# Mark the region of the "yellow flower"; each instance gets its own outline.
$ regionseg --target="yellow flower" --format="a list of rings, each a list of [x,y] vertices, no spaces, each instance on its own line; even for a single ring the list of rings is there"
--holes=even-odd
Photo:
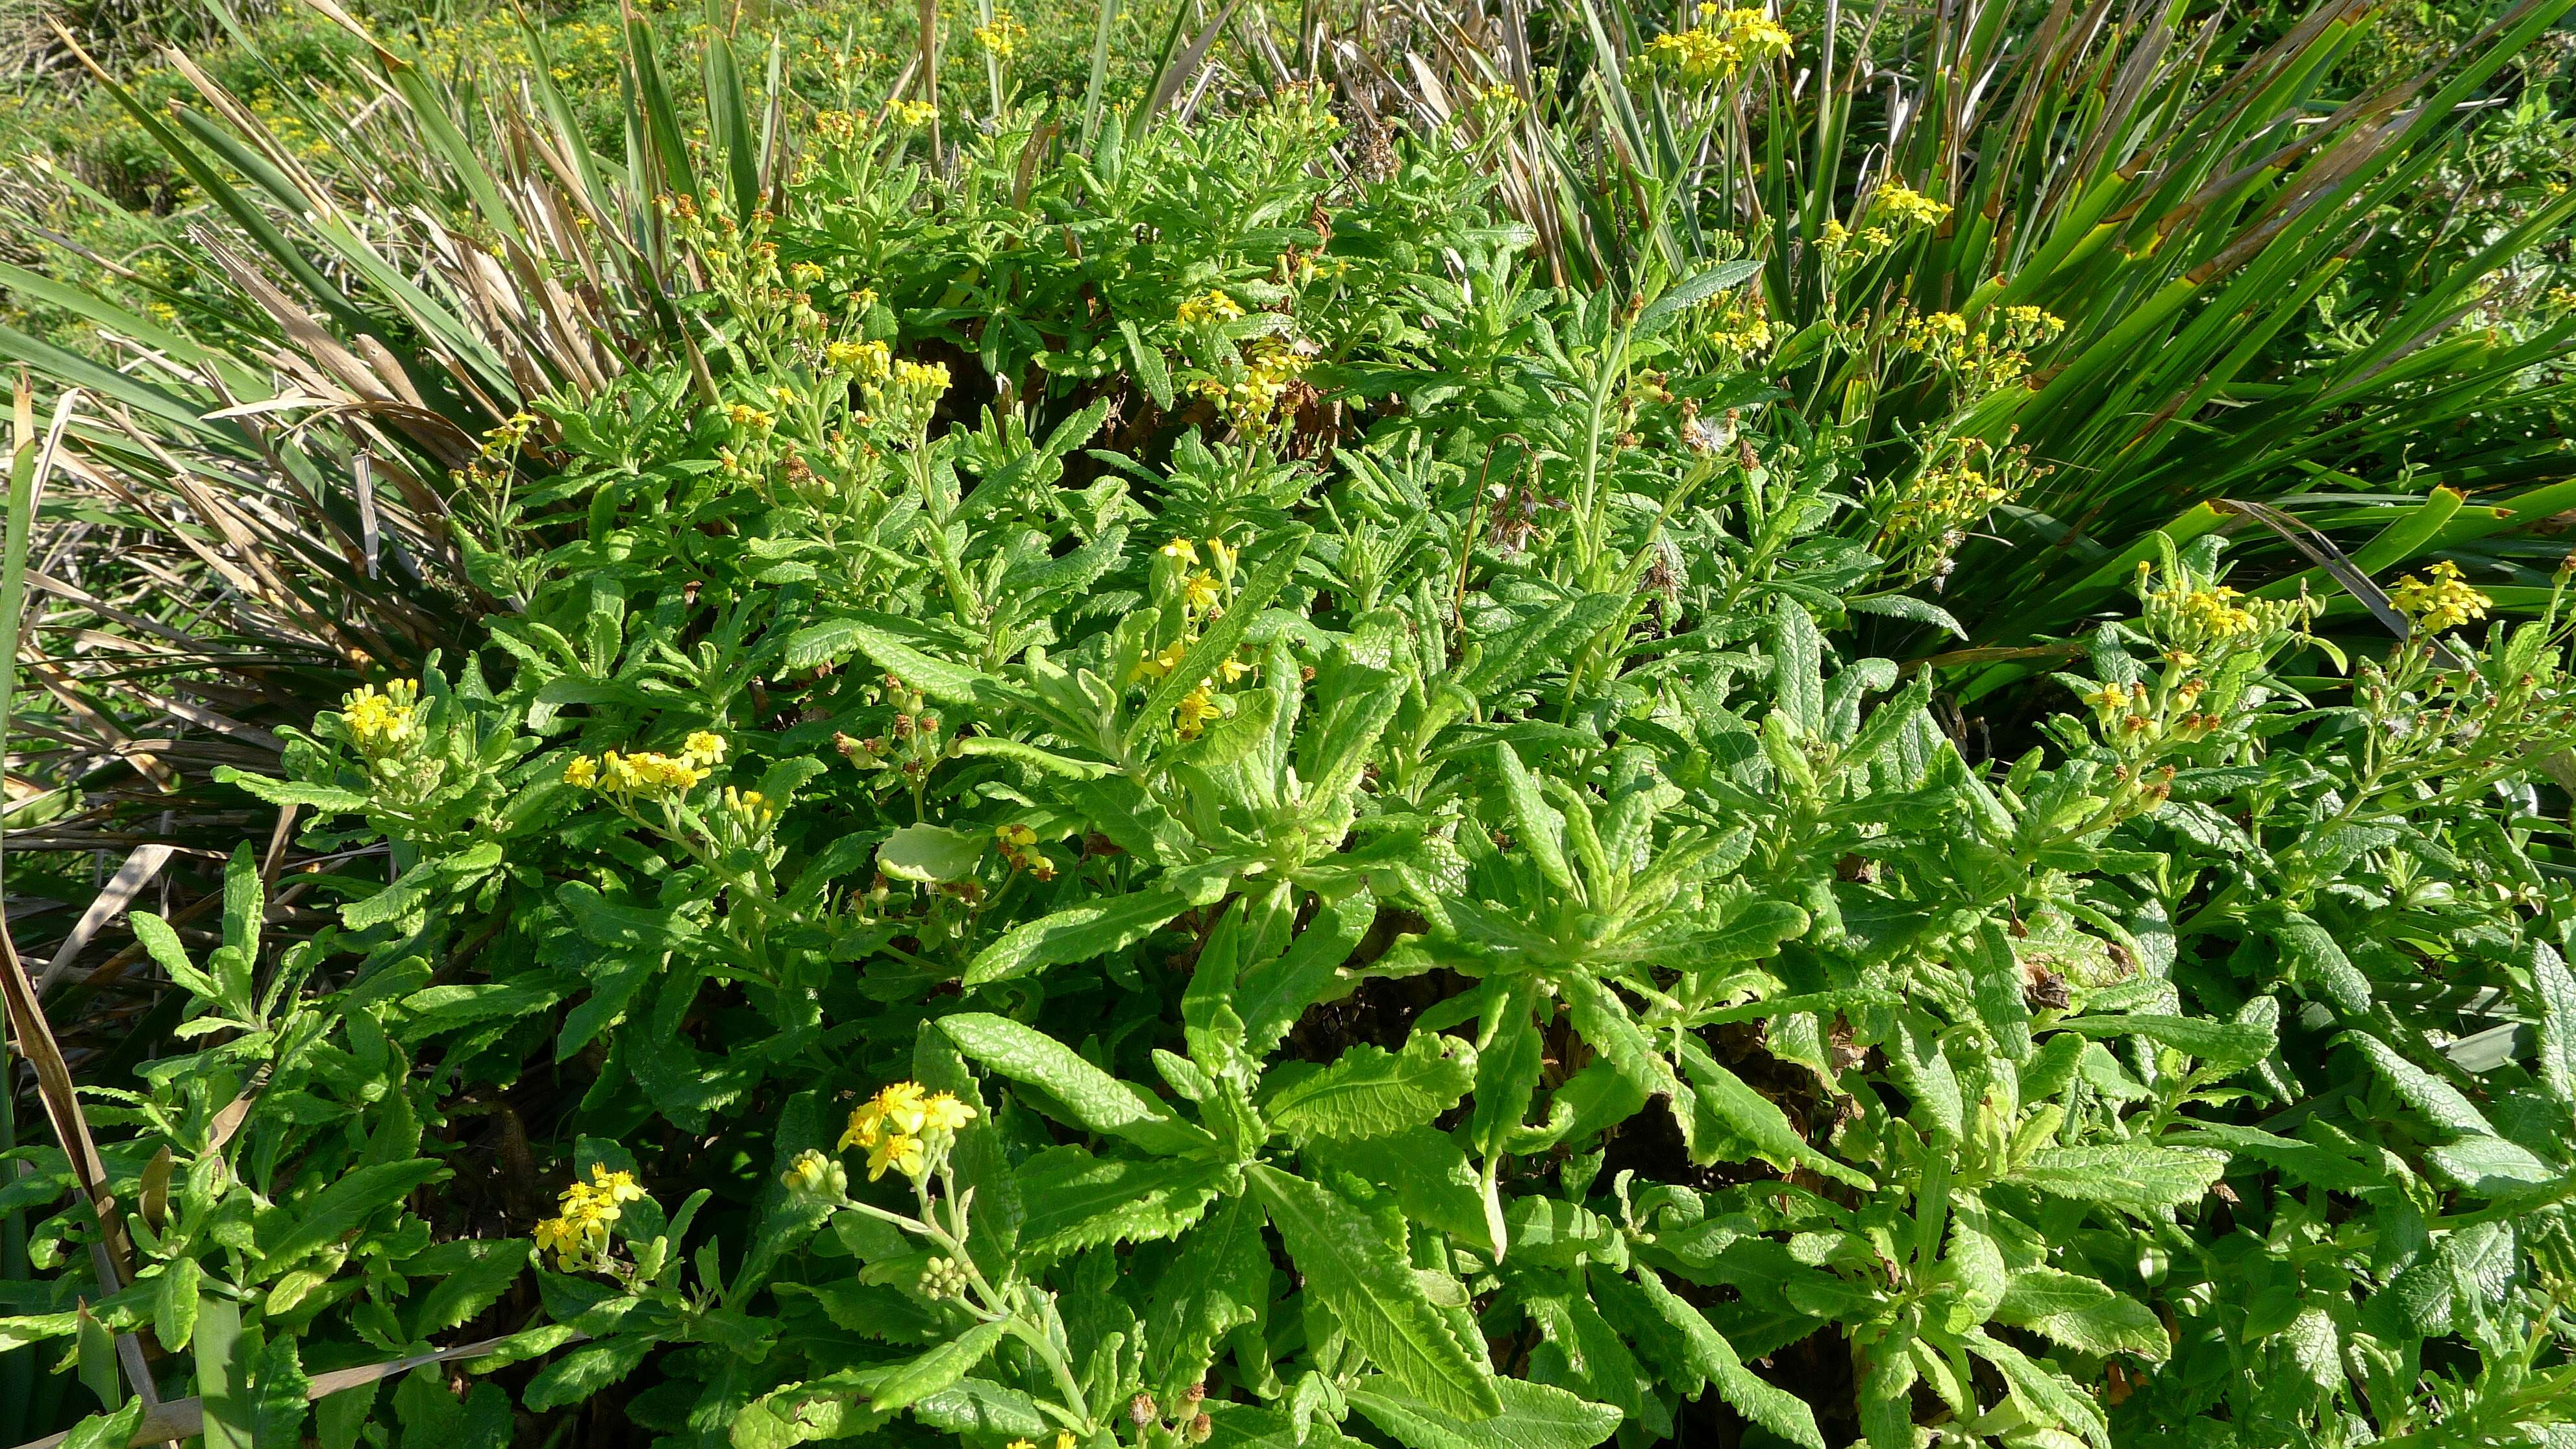
[[[924,1104],[923,1118],[925,1131],[936,1132],[954,1132],[967,1126],[976,1117],[976,1109],[947,1092],[933,1094]]]
[[[1901,182],[1889,181],[1882,184],[1873,195],[1872,210],[1883,211],[1889,219],[1903,226],[1925,226],[1937,224],[1952,214],[1952,206],[1920,194]]]
[[[618,794],[657,793],[688,790],[706,778],[706,771],[686,758],[675,758],[655,752],[622,753],[610,750],[600,758],[601,788]]]
[[[1183,584],[1183,597],[1186,604],[1193,611],[1205,612],[1214,608],[1222,599],[1222,587],[1218,579],[1208,572],[1202,571],[1191,575]]]
[[[1219,321],[1242,318],[1245,310],[1231,296],[1220,290],[1211,289],[1204,293],[1184,299],[1178,306],[1176,320],[1184,326],[1203,321]]]
[[[1134,671],[1134,678],[1160,679],[1169,674],[1186,654],[1189,640],[1176,640],[1157,653],[1139,662]]]
[[[2455,564],[2445,559],[2427,568],[2431,581],[2409,574],[2389,591],[2391,602],[2414,619],[2421,628],[2437,633],[2455,629],[2473,620],[2486,618],[2494,601],[2490,596],[2467,584]]]
[[[736,403],[727,408],[726,416],[731,423],[757,431],[763,431],[769,428],[773,421],[770,414],[746,404]]]
[[[826,344],[824,351],[827,363],[835,369],[869,382],[881,382],[891,376],[891,357],[886,344],[880,341],[838,341]]]
[[[894,1167],[908,1177],[919,1178],[927,1168],[920,1139],[895,1132],[886,1132],[869,1149],[869,1175],[871,1182],[880,1179],[889,1167]]]
[[[890,103],[887,110],[888,117],[900,125],[917,127],[929,124],[937,118],[937,108],[929,103],[909,100],[895,100]]]
[[[999,59],[1008,59],[1028,35],[1027,27],[1019,22],[1008,11],[996,10],[990,23],[975,27],[971,33],[976,44]]]
[[[1208,685],[1204,681],[1181,698],[1176,708],[1176,732],[1182,740],[1194,740],[1201,734],[1207,722],[1218,717],[1221,712]]]
[[[696,765],[703,767],[721,763],[725,756],[727,745],[723,737],[712,732],[700,730],[689,733],[684,742],[683,758]]]
[[[584,788],[592,787],[597,779],[597,761],[588,755],[579,755],[566,765],[562,778],[565,783]]]
[[[365,686],[343,697],[342,721],[356,747],[371,759],[379,759],[400,753],[423,737],[421,722],[427,708],[418,702],[419,682],[396,679],[380,693],[373,685]]]
[[[1186,538],[1176,538],[1163,545],[1158,551],[1162,557],[1173,560],[1185,567],[1197,564],[1197,557],[1194,544]]]

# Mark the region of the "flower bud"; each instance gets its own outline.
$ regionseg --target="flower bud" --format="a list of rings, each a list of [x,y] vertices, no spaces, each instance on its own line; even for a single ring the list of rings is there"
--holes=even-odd
[[[1139,1393],[1132,1399],[1127,1412],[1132,1423],[1141,1428],[1156,1421],[1158,1413],[1156,1402],[1150,1394]]]

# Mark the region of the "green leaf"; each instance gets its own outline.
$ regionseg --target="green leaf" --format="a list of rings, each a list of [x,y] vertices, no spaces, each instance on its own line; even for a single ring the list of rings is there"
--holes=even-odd
[[[621,1336],[581,1347],[538,1374],[523,1393],[523,1403],[529,1411],[539,1413],[583,1402],[622,1379],[639,1367],[655,1345],[652,1339],[639,1336]]]
[[[890,878],[920,883],[946,883],[968,879],[992,845],[991,837],[935,825],[918,823],[897,829],[878,849],[877,864],[879,871]]]
[[[2455,1086],[2410,1061],[2386,1042],[2364,1032],[2347,1033],[2342,1039],[2355,1046],[2407,1104],[2422,1113],[2446,1133],[2455,1136],[2494,1136],[2494,1130],[2482,1113]]]
[[[2052,1418],[2056,1423],[2104,1449],[2110,1446],[2108,1426],[2090,1396],[2059,1373],[1975,1328],[1962,1335],[1969,1349],[1995,1366],[2028,1411]]]
[[[2558,953],[2544,942],[2532,942],[2528,960],[2538,1007],[2538,1073],[2546,1089],[2562,1105],[2576,1106],[2576,976]]]
[[[1371,1361],[1431,1412],[1455,1420],[1483,1420],[1502,1412],[1503,1403],[1481,1346],[1464,1343],[1412,1273],[1412,1268],[1369,1218],[1329,1189],[1258,1163],[1246,1170],[1249,1182],[1266,1207],[1306,1285]]]
[[[1522,763],[1515,749],[1507,742],[1494,745],[1494,761],[1517,837],[1550,885],[1568,893],[1578,889],[1565,854],[1565,825],[1562,816],[1544,801],[1535,778]]]
[[[1065,1145],[1039,1152],[1020,1165],[1015,1178],[1028,1212],[1020,1230],[1019,1250],[1024,1264],[1039,1265],[1100,1244],[1167,1240],[1178,1236],[1201,1218],[1224,1173],[1219,1164],[1186,1158],[1141,1159],[1097,1156],[1077,1146]]]
[[[2111,1207],[2146,1218],[2199,1200],[2224,1173],[2224,1158],[2215,1154],[2134,1143],[2043,1149],[2009,1179],[2057,1196]]]
[[[926,696],[947,704],[974,703],[980,691],[993,689],[997,682],[977,669],[930,656],[900,636],[910,628],[901,621],[874,615],[833,619],[798,630],[786,643],[784,663],[791,670],[811,670],[843,658],[854,650],[864,654],[880,668]]]
[[[1264,1215],[1251,1195],[1233,1196],[1185,1239],[1180,1251],[1156,1281],[1145,1314],[1149,1390],[1166,1398],[1204,1380],[1219,1341],[1235,1328],[1255,1321],[1268,1300],[1272,1264],[1262,1234]]]
[[[1696,1091],[1696,1103],[1772,1165],[1785,1171],[1800,1165],[1864,1191],[1876,1191],[1872,1178],[1824,1154],[1799,1135],[1783,1111],[1712,1057],[1696,1034],[1685,1032],[1679,1035],[1683,1065]]]
[[[338,1178],[308,1200],[271,1207],[261,1212],[255,1222],[264,1271],[274,1273],[291,1267],[307,1255],[361,1227],[368,1219],[448,1171],[442,1163],[417,1160],[361,1167]]]
[[[358,813],[365,809],[369,797],[356,790],[304,781],[270,778],[227,766],[219,766],[212,772],[215,779],[241,789],[266,803],[283,806],[293,805],[325,813]]]
[[[187,1347],[193,1333],[198,1314],[203,1272],[194,1259],[180,1258],[168,1264],[157,1278],[154,1305],[154,1333],[162,1347],[174,1353]]]
[[[1129,947],[1191,907],[1190,897],[1178,891],[1157,888],[1075,906],[1011,928],[975,956],[964,972],[963,984],[971,988],[1005,980],[1052,966],[1086,961]]]
[[[114,1412],[89,1415],[78,1421],[62,1439],[60,1449],[128,1449],[142,1429],[144,1417],[149,1407],[141,1397],[134,1397]]]
[[[2002,1299],[1992,1311],[1994,1321],[2025,1328],[2081,1353],[2098,1356],[2127,1352],[2157,1362],[2169,1354],[2172,1344],[2161,1322],[2149,1307],[2096,1281],[2051,1268],[2037,1267],[2011,1274]]]
[[[1634,1280],[1658,1313],[1677,1333],[1680,1347],[1695,1370],[1705,1375],[1726,1402],[1757,1424],[1807,1449],[1824,1449],[1824,1441],[1810,1409],[1799,1397],[1750,1373],[1732,1347],[1698,1309],[1672,1292],[1652,1268],[1639,1268]]]
[[[2339,1012],[2354,1019],[2368,1016],[2373,995],[2368,978],[2356,968],[2330,933],[2313,921],[2295,913],[2285,913],[2285,918],[2273,926],[2272,935],[2282,956],[2299,978],[2316,984]]]
[[[1347,1140],[1384,1136],[1429,1123],[1458,1102],[1474,1084],[1474,1053],[1455,1037],[1417,1032],[1398,1055],[1370,1045],[1353,1046],[1331,1064],[1292,1063],[1273,1071],[1265,1082],[1261,1109],[1274,1126],[1300,1145],[1320,1139]]]
[[[1361,1379],[1347,1391],[1349,1402],[1384,1432],[1409,1449],[1591,1449],[1615,1433],[1623,1417],[1619,1408],[1591,1402],[1557,1387],[1507,1377],[1493,1382],[1502,1411],[1492,1417],[1465,1421],[1409,1392],[1389,1375]]]
[[[2277,1044],[2275,1028],[2262,1022],[2225,1020],[2217,1018],[2135,1014],[2078,1017],[2055,1022],[2052,1028],[2068,1030],[2096,1040],[2133,1034],[2175,1049],[2199,1060],[2217,1075],[2227,1076],[2251,1066],[2270,1054]]]
[[[1378,904],[1366,888],[1325,906],[1280,956],[1245,968],[1232,997],[1233,1005],[1244,1024],[1247,1051],[1266,1055],[1280,1042],[1312,1003],[1319,999],[1375,921]]]
[[[1642,309],[1635,324],[1635,334],[1641,338],[1653,336],[1662,331],[1688,309],[1760,273],[1763,263],[1757,258],[1742,258],[1711,264],[1679,281]]]
[[[1213,1150],[1216,1139],[1204,1130],[1177,1118],[1169,1108],[1146,1093],[1106,1073],[1048,1035],[1004,1017],[985,1013],[965,1013],[940,1019],[936,1025],[970,1059],[1003,1076],[1038,1088],[1071,1123],[1105,1135],[1118,1137],[1159,1155],[1183,1155]]]
[[[1008,1330],[1004,1321],[978,1323],[955,1339],[906,1362],[878,1383],[870,1397],[872,1405],[879,1413],[900,1410],[929,1395],[953,1386],[991,1354]]]

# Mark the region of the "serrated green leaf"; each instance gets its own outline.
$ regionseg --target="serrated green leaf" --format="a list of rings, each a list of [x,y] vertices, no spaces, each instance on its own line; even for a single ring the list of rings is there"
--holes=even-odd
[[[1322,1139],[1349,1140],[1383,1136],[1426,1124],[1457,1103],[1474,1083],[1473,1052],[1455,1038],[1425,1033],[1410,1038],[1400,1054],[1369,1045],[1353,1046],[1328,1066],[1297,1063],[1274,1071],[1266,1082],[1261,1108],[1273,1126],[1300,1144]]]
[[[1134,1143],[1147,1151],[1168,1156],[1212,1150],[1216,1140],[1203,1129],[1178,1119],[1162,1102],[1103,1071],[1051,1037],[1008,1018],[982,1013],[966,1013],[939,1019],[937,1026],[965,1056],[988,1070],[1035,1087],[1075,1125]]]
[[[1482,1420],[1503,1412],[1497,1381],[1479,1346],[1463,1343],[1399,1254],[1365,1215],[1329,1189],[1258,1163],[1246,1173],[1311,1291],[1375,1365],[1429,1410],[1458,1421]]]
[[[962,980],[970,988],[1006,980],[1047,967],[1087,961],[1131,946],[1191,907],[1190,896],[1174,890],[1153,889],[1074,906],[1011,928],[972,958]]]
[[[1482,1420],[1461,1420],[1414,1395],[1388,1376],[1365,1378],[1348,1390],[1348,1401],[1380,1429],[1409,1449],[1591,1449],[1614,1434],[1624,1416],[1613,1406],[1588,1401],[1562,1389],[1521,1379],[1499,1379],[1494,1382],[1502,1411]]]

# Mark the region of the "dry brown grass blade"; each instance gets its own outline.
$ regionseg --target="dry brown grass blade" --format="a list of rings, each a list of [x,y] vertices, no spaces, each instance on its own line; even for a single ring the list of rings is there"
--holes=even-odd
[[[155,842],[136,846],[65,937],[35,983],[34,991],[39,1000],[72,964],[94,936],[112,918],[124,912],[172,855],[172,846]]]

